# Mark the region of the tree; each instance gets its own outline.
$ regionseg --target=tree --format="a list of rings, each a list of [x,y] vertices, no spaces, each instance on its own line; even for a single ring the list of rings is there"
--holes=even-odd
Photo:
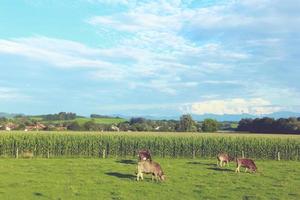
[[[90,121],[85,122],[83,126],[84,130],[93,131],[97,131],[98,129],[98,127],[94,120],[90,120]]]
[[[120,123],[118,126],[121,132],[122,131],[126,131],[130,130],[130,126],[129,122],[122,122],[124,123]]]
[[[138,123],[145,123],[146,121],[146,119],[141,117],[136,117],[138,118],[131,118],[130,121],[130,125]]]
[[[218,129],[219,125],[217,121],[213,119],[205,119],[202,124],[202,130],[205,132],[216,132]]]
[[[73,121],[75,122],[70,123],[67,127],[68,130],[78,131],[82,129],[81,128],[78,122],[77,121]]]
[[[178,131],[184,132],[188,132],[197,131],[196,123],[195,122],[192,118],[191,115],[187,114],[186,115],[182,115],[180,118],[179,124],[177,130]]]
[[[253,120],[251,119],[241,119],[239,122],[237,129],[239,131],[251,131],[252,125]]]

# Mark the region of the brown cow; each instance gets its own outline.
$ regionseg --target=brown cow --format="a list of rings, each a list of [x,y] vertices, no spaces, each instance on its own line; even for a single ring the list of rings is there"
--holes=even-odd
[[[142,181],[143,179],[143,173],[148,174],[152,174],[152,179],[153,181],[155,176],[156,181],[161,180],[159,181],[163,181],[165,180],[165,176],[163,171],[162,170],[161,166],[157,163],[153,161],[146,160],[146,161],[143,160],[138,162],[137,171],[137,181],[139,181],[140,177]]]
[[[234,160],[234,158],[230,156],[226,153],[219,153],[217,157],[218,160],[217,165],[221,167],[225,166],[226,162],[228,167],[229,166],[229,162]],[[224,166],[223,164],[224,162]]]
[[[240,167],[245,167],[245,171],[246,173],[249,168],[250,172],[256,172],[257,170],[257,168],[253,160],[245,158],[238,158],[236,159],[237,165],[236,172],[240,172]]]
[[[152,161],[151,154],[149,150],[143,150],[145,149],[141,150],[138,152],[139,160],[139,161],[143,161],[141,160],[146,161],[147,160]]]

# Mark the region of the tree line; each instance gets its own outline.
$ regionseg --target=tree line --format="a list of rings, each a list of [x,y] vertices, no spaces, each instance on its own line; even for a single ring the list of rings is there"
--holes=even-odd
[[[152,120],[139,117],[135,117],[123,122],[108,124],[102,124],[97,122],[96,118],[100,118],[104,116],[100,115],[92,114],[90,120],[83,123],[80,123],[75,119],[79,117],[74,113],[61,112],[57,114],[42,115],[33,117],[27,116],[17,116],[9,119],[4,117],[0,117],[0,129],[5,130],[7,126],[10,126],[11,130],[24,130],[31,126],[31,129],[39,129],[34,127],[42,123],[45,126],[39,126],[40,130],[47,130],[51,131],[60,130],[85,131],[146,131],[169,132],[215,132],[219,130],[238,131],[243,131],[253,133],[277,133],[300,134],[300,117],[283,118],[277,119],[267,117],[252,119],[241,119],[238,124],[237,128],[232,128],[232,122],[219,122],[213,119],[206,119],[200,122],[193,120],[191,115],[187,114],[181,116],[179,120]]]
[[[146,131],[169,132],[215,132],[219,129],[220,125],[216,120],[210,119],[206,119],[201,122],[194,121],[190,115],[182,115],[179,120],[151,120],[140,117],[132,118],[126,121],[118,123],[106,124],[97,123],[94,119],[100,117],[94,115],[90,120],[83,123],[79,123],[76,119],[76,113],[70,113],[60,112],[62,113],[55,114],[38,116],[41,120],[37,119],[36,116],[32,118],[24,116],[16,116],[14,119],[0,118],[0,129],[5,130],[5,127],[10,124],[13,130],[24,130],[30,126],[35,126],[42,123],[44,125],[42,130],[48,130],[52,131],[59,130],[86,131]]]
[[[71,120],[76,119],[77,116],[76,113],[68,112],[61,112],[57,114],[52,114],[42,115],[38,116],[40,117],[44,120],[50,121],[61,120]]]
[[[79,130],[100,131],[112,131],[116,130],[123,131],[146,131],[169,132],[216,132],[219,128],[219,123],[215,120],[211,119],[207,119],[202,122],[197,122],[192,119],[191,115],[182,115],[179,120],[151,120],[140,117],[132,118],[130,120],[114,125],[101,124],[97,123],[93,120],[87,122],[82,125],[75,121],[71,123],[68,127],[69,130]]]
[[[240,120],[237,129],[237,131],[244,131],[256,133],[279,133],[296,134],[300,134],[300,117],[296,118],[295,117],[285,118],[273,119],[275,118],[263,117],[265,118],[248,119],[244,119]]]

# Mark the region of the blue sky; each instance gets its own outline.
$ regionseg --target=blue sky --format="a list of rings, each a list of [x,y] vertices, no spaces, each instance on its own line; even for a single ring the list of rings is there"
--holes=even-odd
[[[281,1],[277,0],[185,0],[138,1],[122,0],[1,0],[0,8],[0,111],[12,113],[40,114],[67,111],[85,115],[92,113],[107,114],[146,115],[165,116],[185,113],[200,114],[208,113],[221,114],[266,114],[279,111],[289,111],[300,112],[300,60],[300,2],[296,0]]]

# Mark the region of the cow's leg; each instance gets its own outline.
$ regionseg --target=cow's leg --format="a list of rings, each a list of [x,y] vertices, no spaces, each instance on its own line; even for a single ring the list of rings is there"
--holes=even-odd
[[[137,178],[136,178],[138,182],[139,180],[139,173],[137,173]]]
[[[238,165],[235,171],[236,173],[241,171],[240,170],[239,168],[241,167]]]
[[[143,173],[140,173],[141,180],[143,180]]]
[[[229,161],[227,161],[227,167],[229,167]]]
[[[246,166],[245,170],[245,174],[248,170],[248,169]]]

